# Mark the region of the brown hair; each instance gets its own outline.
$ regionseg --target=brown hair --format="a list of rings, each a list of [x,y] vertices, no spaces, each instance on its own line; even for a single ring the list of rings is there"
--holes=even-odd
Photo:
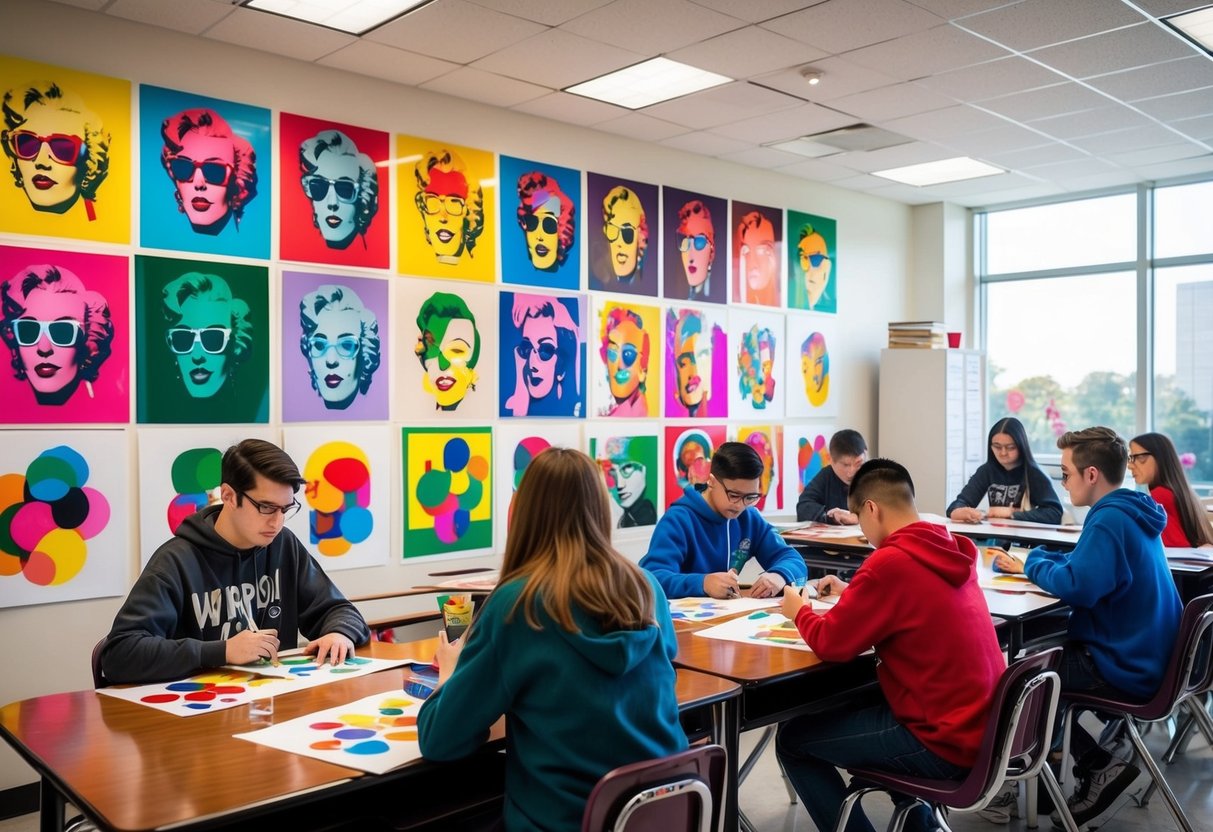
[[[1119,487],[1123,481],[1126,470],[1128,453],[1127,443],[1113,429],[1102,426],[1096,426],[1077,431],[1069,431],[1057,439],[1057,448],[1064,450],[1069,448],[1072,452],[1072,461],[1075,468],[1080,472],[1090,467],[1096,467],[1111,486]]]
[[[259,474],[274,483],[290,485],[296,493],[305,481],[291,457],[279,447],[268,441],[250,438],[228,448],[223,456],[221,464],[221,480],[238,492],[245,492],[255,487],[255,475]]]
[[[513,501],[512,516],[505,547],[500,584],[522,577],[526,582],[509,616],[521,607],[531,628],[541,629],[536,613],[538,605],[567,632],[579,632],[573,617],[574,604],[606,631],[639,630],[655,623],[655,597],[643,570],[619,553],[611,544],[611,518],[608,495],[599,468],[589,456],[574,449],[551,447],[538,454],[527,467]]]
[[[1206,518],[1207,512],[1192,489],[1185,474],[1176,449],[1171,439],[1163,434],[1150,432],[1136,436],[1131,441],[1139,445],[1154,458],[1156,473],[1155,480],[1147,485],[1152,489],[1160,485],[1173,493],[1180,525],[1190,545],[1194,547],[1213,543],[1213,529]]]

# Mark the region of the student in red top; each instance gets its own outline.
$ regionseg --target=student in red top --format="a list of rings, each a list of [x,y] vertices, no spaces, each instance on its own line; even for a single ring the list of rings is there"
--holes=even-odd
[[[1172,441],[1165,435],[1157,433],[1145,433],[1132,439],[1129,444],[1128,468],[1137,484],[1147,486],[1152,497],[1166,511],[1167,521],[1161,537],[1165,547],[1195,547],[1213,545],[1213,530],[1207,517],[1207,513],[1189,484]]]
[[[849,506],[864,533],[876,548],[847,584],[831,574],[816,582],[817,593],[840,595],[833,609],[818,615],[795,588],[784,590],[783,610],[818,656],[827,661],[849,661],[869,648],[876,649],[879,692],[831,712],[801,716],[782,724],[777,741],[777,755],[818,830],[833,831],[847,789],[837,767],[864,766],[935,778],[962,777],[976,760],[994,689],[1006,665],[975,570],[977,551],[974,543],[918,518],[911,477],[905,467],[888,459],[873,459],[859,468],[850,485]],[[909,815],[906,829],[915,832],[936,829],[938,823],[922,805]],[[871,832],[872,825],[857,806],[846,832]]]

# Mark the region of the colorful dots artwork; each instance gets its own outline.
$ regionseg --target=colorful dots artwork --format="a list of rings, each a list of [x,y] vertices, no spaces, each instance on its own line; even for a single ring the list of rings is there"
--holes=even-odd
[[[326,443],[315,450],[309,457],[303,471],[305,481],[304,491],[309,510],[310,541],[321,556],[336,557],[346,554],[353,545],[365,541],[373,530],[374,520],[370,507],[371,485],[369,460],[361,448],[349,442],[338,441]]]
[[[757,599],[753,598],[714,599],[706,597],[687,597],[669,600],[671,618],[676,620],[702,621],[752,610],[759,610],[775,606],[780,602],[778,598]]]
[[[314,682],[323,681],[333,681],[338,678],[362,675],[373,670],[382,669],[386,666],[394,666],[395,663],[385,665],[374,659],[356,656],[349,657],[341,665],[318,664],[313,656],[304,654],[299,650],[293,650],[279,656],[278,664],[259,663],[248,665],[231,665],[225,666],[231,671],[255,673],[265,677],[273,677],[285,679],[309,679]]]
[[[351,703],[278,723],[260,730],[238,734],[237,738],[285,751],[373,773],[380,774],[421,756],[417,736],[417,715],[422,702],[397,690],[373,695]]]
[[[776,611],[758,610],[746,616],[741,616],[695,632],[695,636],[811,652],[810,648],[801,637],[793,622]]]
[[[170,533],[175,534],[178,527],[185,518],[210,504],[218,503],[221,480],[220,469],[222,458],[222,450],[212,447],[195,447],[183,451],[174,458],[171,467],[171,478],[175,496],[170,499],[167,511],[167,522]]]
[[[403,453],[405,530],[403,557],[408,558],[490,548],[492,544],[492,436],[490,427],[463,427],[456,430],[445,428],[403,428]]]

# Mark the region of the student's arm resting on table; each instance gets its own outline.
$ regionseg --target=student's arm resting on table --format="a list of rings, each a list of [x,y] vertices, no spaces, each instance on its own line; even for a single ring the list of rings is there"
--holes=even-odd
[[[978,468],[965,486],[945,511],[945,515],[951,518],[953,512],[959,508],[966,508],[975,509],[985,497],[990,483],[990,476],[986,463]]]
[[[755,518],[754,531],[756,539],[751,542],[753,556],[763,568],[764,572],[776,574],[782,578],[785,584],[793,584],[807,578],[807,566],[802,555],[786,543],[782,537],[755,509],[751,508]],[[778,586],[773,594],[778,594],[784,587]]]
[[[1053,524],[1059,524],[1062,519],[1063,509],[1050,480],[1044,472],[1035,466],[1030,466],[1028,473],[1029,498],[1033,507],[1027,511],[1016,511],[1012,513],[1012,519],[1023,521]]]
[[[683,568],[690,556],[691,544],[681,523],[675,522],[666,514],[654,529],[647,554],[640,560],[640,566],[650,572],[656,579],[668,598],[699,597],[705,594],[704,581],[705,573],[683,573]]]
[[[1105,527],[1089,526],[1084,531],[1074,549],[1067,554],[1037,547],[1031,550],[1024,566],[1024,572],[1031,581],[1070,605],[1089,608],[1114,590],[1119,580],[1118,573],[1122,558],[1113,554],[1119,552],[1121,545]]]
[[[827,522],[826,511],[826,473],[829,469],[824,467],[809,483],[801,493],[798,500],[796,508],[797,521]]]
[[[859,570],[848,585],[838,581],[832,584],[832,592],[840,596],[828,614],[816,614],[810,604],[805,604],[796,615],[795,621],[797,628],[807,643],[820,658],[826,661],[842,662],[851,660],[882,640],[897,623],[897,605],[888,601],[897,595],[896,591],[884,586],[879,576],[868,570]]]

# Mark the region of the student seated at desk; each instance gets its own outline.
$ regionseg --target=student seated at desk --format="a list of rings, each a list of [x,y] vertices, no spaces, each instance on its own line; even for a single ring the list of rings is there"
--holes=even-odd
[[[1167,436],[1157,433],[1145,433],[1130,440],[1128,460],[1129,470],[1137,484],[1146,486],[1151,496],[1166,511],[1167,523],[1161,535],[1164,547],[1196,547],[1213,545],[1213,531],[1206,510],[1188,482],[1174,444]]]
[[[867,458],[867,445],[861,434],[853,429],[843,429],[833,434],[829,443],[830,465],[818,472],[801,493],[796,506],[797,520],[852,525],[857,524],[857,517],[848,510],[848,494],[851,481],[855,473]]]
[[[708,596],[719,599],[739,596],[738,574],[746,558],[754,557],[765,570],[752,585],[751,596],[759,598],[772,597],[780,593],[786,584],[805,581],[808,572],[802,556],[790,547],[754,506],[763,495],[758,491],[764,468],[760,455],[747,443],[725,442],[712,454],[708,484],[686,486],[683,496],[671,505],[655,526],[647,554],[639,562],[654,575],[669,598]]]
[[[1022,422],[1013,417],[1007,417],[995,424],[989,434],[987,461],[978,468],[957,497],[946,509],[947,516],[954,522],[977,523],[982,521],[983,515],[977,507],[985,497],[989,503],[986,517],[1055,524],[1062,522],[1062,507],[1048,477],[1034,460]]]
[[[903,466],[888,459],[874,459],[861,466],[851,483],[850,504],[863,532],[876,548],[847,584],[830,575],[816,582],[817,593],[840,595],[833,609],[818,615],[795,588],[784,589],[783,611],[822,660],[846,662],[872,647],[876,652],[879,692],[829,712],[796,717],[780,726],[776,744],[779,760],[819,831],[833,832],[847,789],[837,767],[862,766],[939,779],[963,777],[977,758],[994,690],[1006,665],[982,591],[976,580],[976,545],[938,525],[920,521],[915,505],[912,478]],[[938,828],[930,812],[921,805],[908,818],[906,830],[921,832]],[[847,832],[871,832],[872,826],[858,805],[847,823]]]
[[[679,719],[672,662],[678,648],[666,598],[655,580],[612,547],[609,499],[598,465],[581,451],[552,447],[537,455],[527,468],[515,494],[499,582],[465,636],[450,644],[440,632],[438,686],[419,711],[418,730],[422,756],[434,760],[454,760],[471,754],[484,743],[493,724],[504,714],[507,746],[504,821],[506,830],[579,830],[585,803],[600,776],[619,766],[675,753],[688,747]]]
[[[207,507],[183,520],[172,539],[157,548],[116,616],[100,657],[107,683],[140,683],[180,679],[206,668],[276,659],[281,636],[292,648],[300,630],[311,640],[305,650],[320,662],[341,663],[369,638],[369,630],[360,612],[348,602],[291,531],[284,528],[285,518],[300,507],[294,495],[305,481],[290,457],[273,443],[248,438],[226,450],[221,462],[220,504]]]
[[[997,554],[994,564],[998,570],[1024,573],[1036,584],[1072,607],[1060,671],[1063,708],[1067,690],[1095,691],[1148,701],[1157,692],[1177,635],[1182,606],[1165,558],[1160,536],[1166,524],[1165,512],[1150,496],[1121,488],[1129,452],[1123,439],[1106,426],[1065,433],[1056,442],[1062,453],[1062,482],[1075,506],[1090,506],[1081,535],[1072,551],[1060,552],[1039,547],[1031,550],[1024,564],[1005,554]],[[1071,740],[1080,785],[1068,803],[1078,827],[1099,826],[1129,798],[1128,788],[1140,773],[1136,767],[1100,748],[1090,734],[1075,720]]]

